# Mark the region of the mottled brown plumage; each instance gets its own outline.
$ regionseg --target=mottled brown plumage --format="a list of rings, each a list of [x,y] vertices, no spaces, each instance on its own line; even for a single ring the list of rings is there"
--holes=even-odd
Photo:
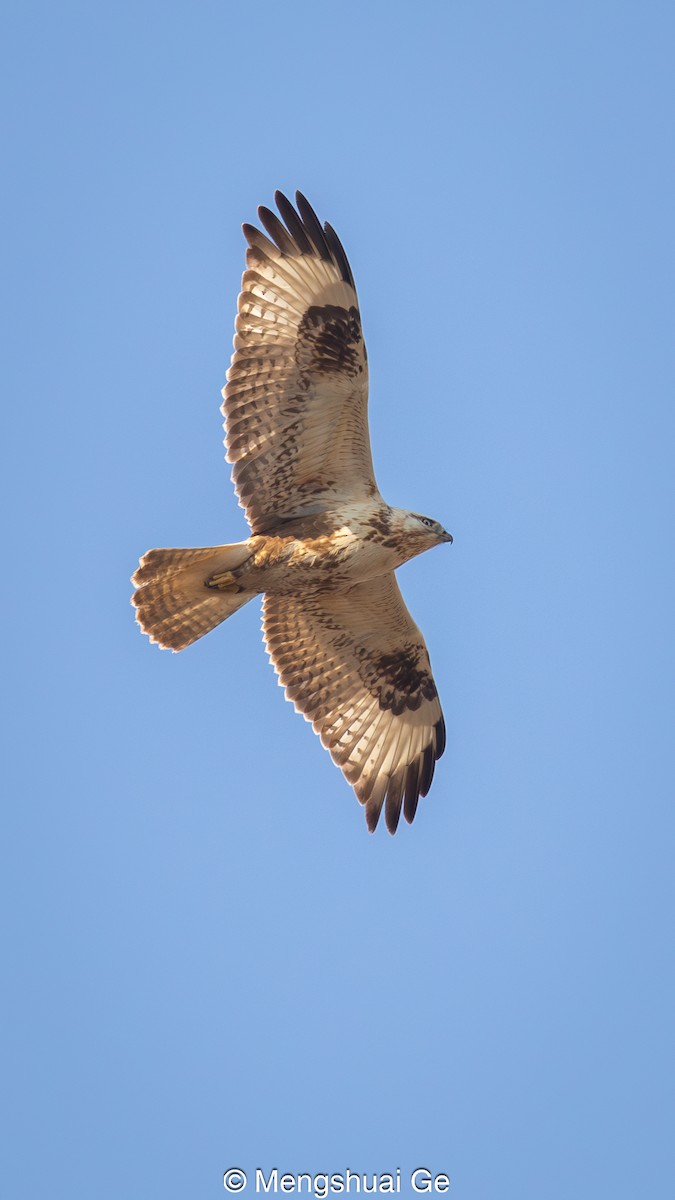
[[[265,207],[258,211],[266,232],[244,225],[249,246],[235,326],[234,353],[224,394],[227,458],[233,465],[233,481],[253,534],[244,544],[187,550],[153,550],[144,556],[133,578],[138,624],[158,644],[178,650],[194,642],[257,594],[264,594],[264,635],[268,651],[287,696],[312,724],[364,806],[368,828],[374,830],[384,807],[387,829],[395,833],[401,812],[412,822],[420,795],[426,795],[445,742],[445,727],[425,643],[405,606],[392,571],[403,562],[450,537],[436,521],[385,504],[374,477],[367,422],[368,367],[353,276],[342,245],[329,224],[322,227],[308,202],[298,192],[297,209],[279,192],[275,195],[281,219]]]

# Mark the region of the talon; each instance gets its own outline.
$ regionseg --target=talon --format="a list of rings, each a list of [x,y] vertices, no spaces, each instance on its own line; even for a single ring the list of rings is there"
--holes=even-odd
[[[221,590],[229,590],[233,588],[237,590],[241,590],[238,585],[234,572],[227,571],[213,576],[206,582],[206,586]]]

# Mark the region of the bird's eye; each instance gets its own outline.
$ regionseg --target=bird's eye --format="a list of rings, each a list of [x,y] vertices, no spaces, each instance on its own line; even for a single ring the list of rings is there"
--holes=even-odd
[[[432,528],[434,525],[434,521],[426,517],[420,517],[421,523],[428,528]]]

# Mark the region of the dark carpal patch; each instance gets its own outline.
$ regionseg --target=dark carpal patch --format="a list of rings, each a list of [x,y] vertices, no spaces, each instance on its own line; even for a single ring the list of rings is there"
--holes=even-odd
[[[428,671],[420,666],[419,658],[415,650],[404,649],[397,653],[380,655],[376,658],[367,660],[366,684],[377,697],[381,708],[392,711],[395,715],[400,715],[406,708],[414,711],[418,709],[423,700],[433,700],[437,694],[433,679]]]
[[[343,373],[354,377],[363,372],[359,351],[362,339],[360,315],[355,305],[346,309],[340,305],[310,306],[299,326],[296,360],[300,368],[326,374]]]

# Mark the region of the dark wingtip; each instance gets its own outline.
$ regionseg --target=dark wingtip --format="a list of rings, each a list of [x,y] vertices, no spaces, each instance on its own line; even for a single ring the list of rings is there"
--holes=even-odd
[[[419,794],[424,797],[429,791],[433,778],[435,766],[435,758],[432,744],[430,743],[423,752],[419,783]]]
[[[296,191],[296,202],[298,211],[306,232],[314,246],[320,258],[330,261],[331,255],[325,235],[314,209],[301,192]]]
[[[435,739],[436,745],[435,756],[438,761],[443,754],[446,747],[446,727],[442,714],[434,728],[435,730]]]
[[[321,226],[315,211],[303,193],[298,190],[295,194],[297,210],[282,190],[276,189],[274,199],[283,222],[266,206],[259,206],[258,213],[261,223],[277,248],[284,254],[318,254],[324,261],[332,261],[337,267],[343,280],[355,289],[353,274],[343,246],[336,232],[328,222]],[[260,245],[260,239],[265,237],[253,225],[245,224],[242,229],[251,246]]]
[[[258,213],[260,220],[268,235],[272,238],[279,249],[284,254],[292,256],[298,254],[298,248],[293,241],[292,237],[274,212],[265,206],[259,206]]]
[[[271,240],[260,230],[255,226],[249,223],[242,224],[242,230],[246,239],[249,244],[250,249],[260,252],[264,255],[270,255],[274,256],[277,252],[277,248]]]
[[[404,816],[408,824],[412,824],[417,810],[419,799],[419,771],[420,765],[418,757],[409,765],[406,778],[404,804]]]
[[[297,252],[301,254],[314,254],[314,248],[300,217],[291,202],[282,191],[276,190],[274,198],[280,214],[293,241]]]
[[[385,810],[385,820],[387,828],[390,834],[394,835],[396,833],[399,823],[403,798],[404,784],[403,775],[399,777],[393,777],[390,781],[387,792]]]
[[[291,203],[286,196],[280,189],[276,189],[274,193],[274,199],[277,206],[281,211],[281,207],[291,205]]]
[[[342,279],[349,284],[355,289],[354,279],[346,253],[338,236],[332,226],[328,222],[324,222],[324,234],[331,254],[341,273]]]
[[[381,810],[381,806],[372,806],[366,803],[365,810],[365,817],[369,833],[374,833],[378,824]]]

